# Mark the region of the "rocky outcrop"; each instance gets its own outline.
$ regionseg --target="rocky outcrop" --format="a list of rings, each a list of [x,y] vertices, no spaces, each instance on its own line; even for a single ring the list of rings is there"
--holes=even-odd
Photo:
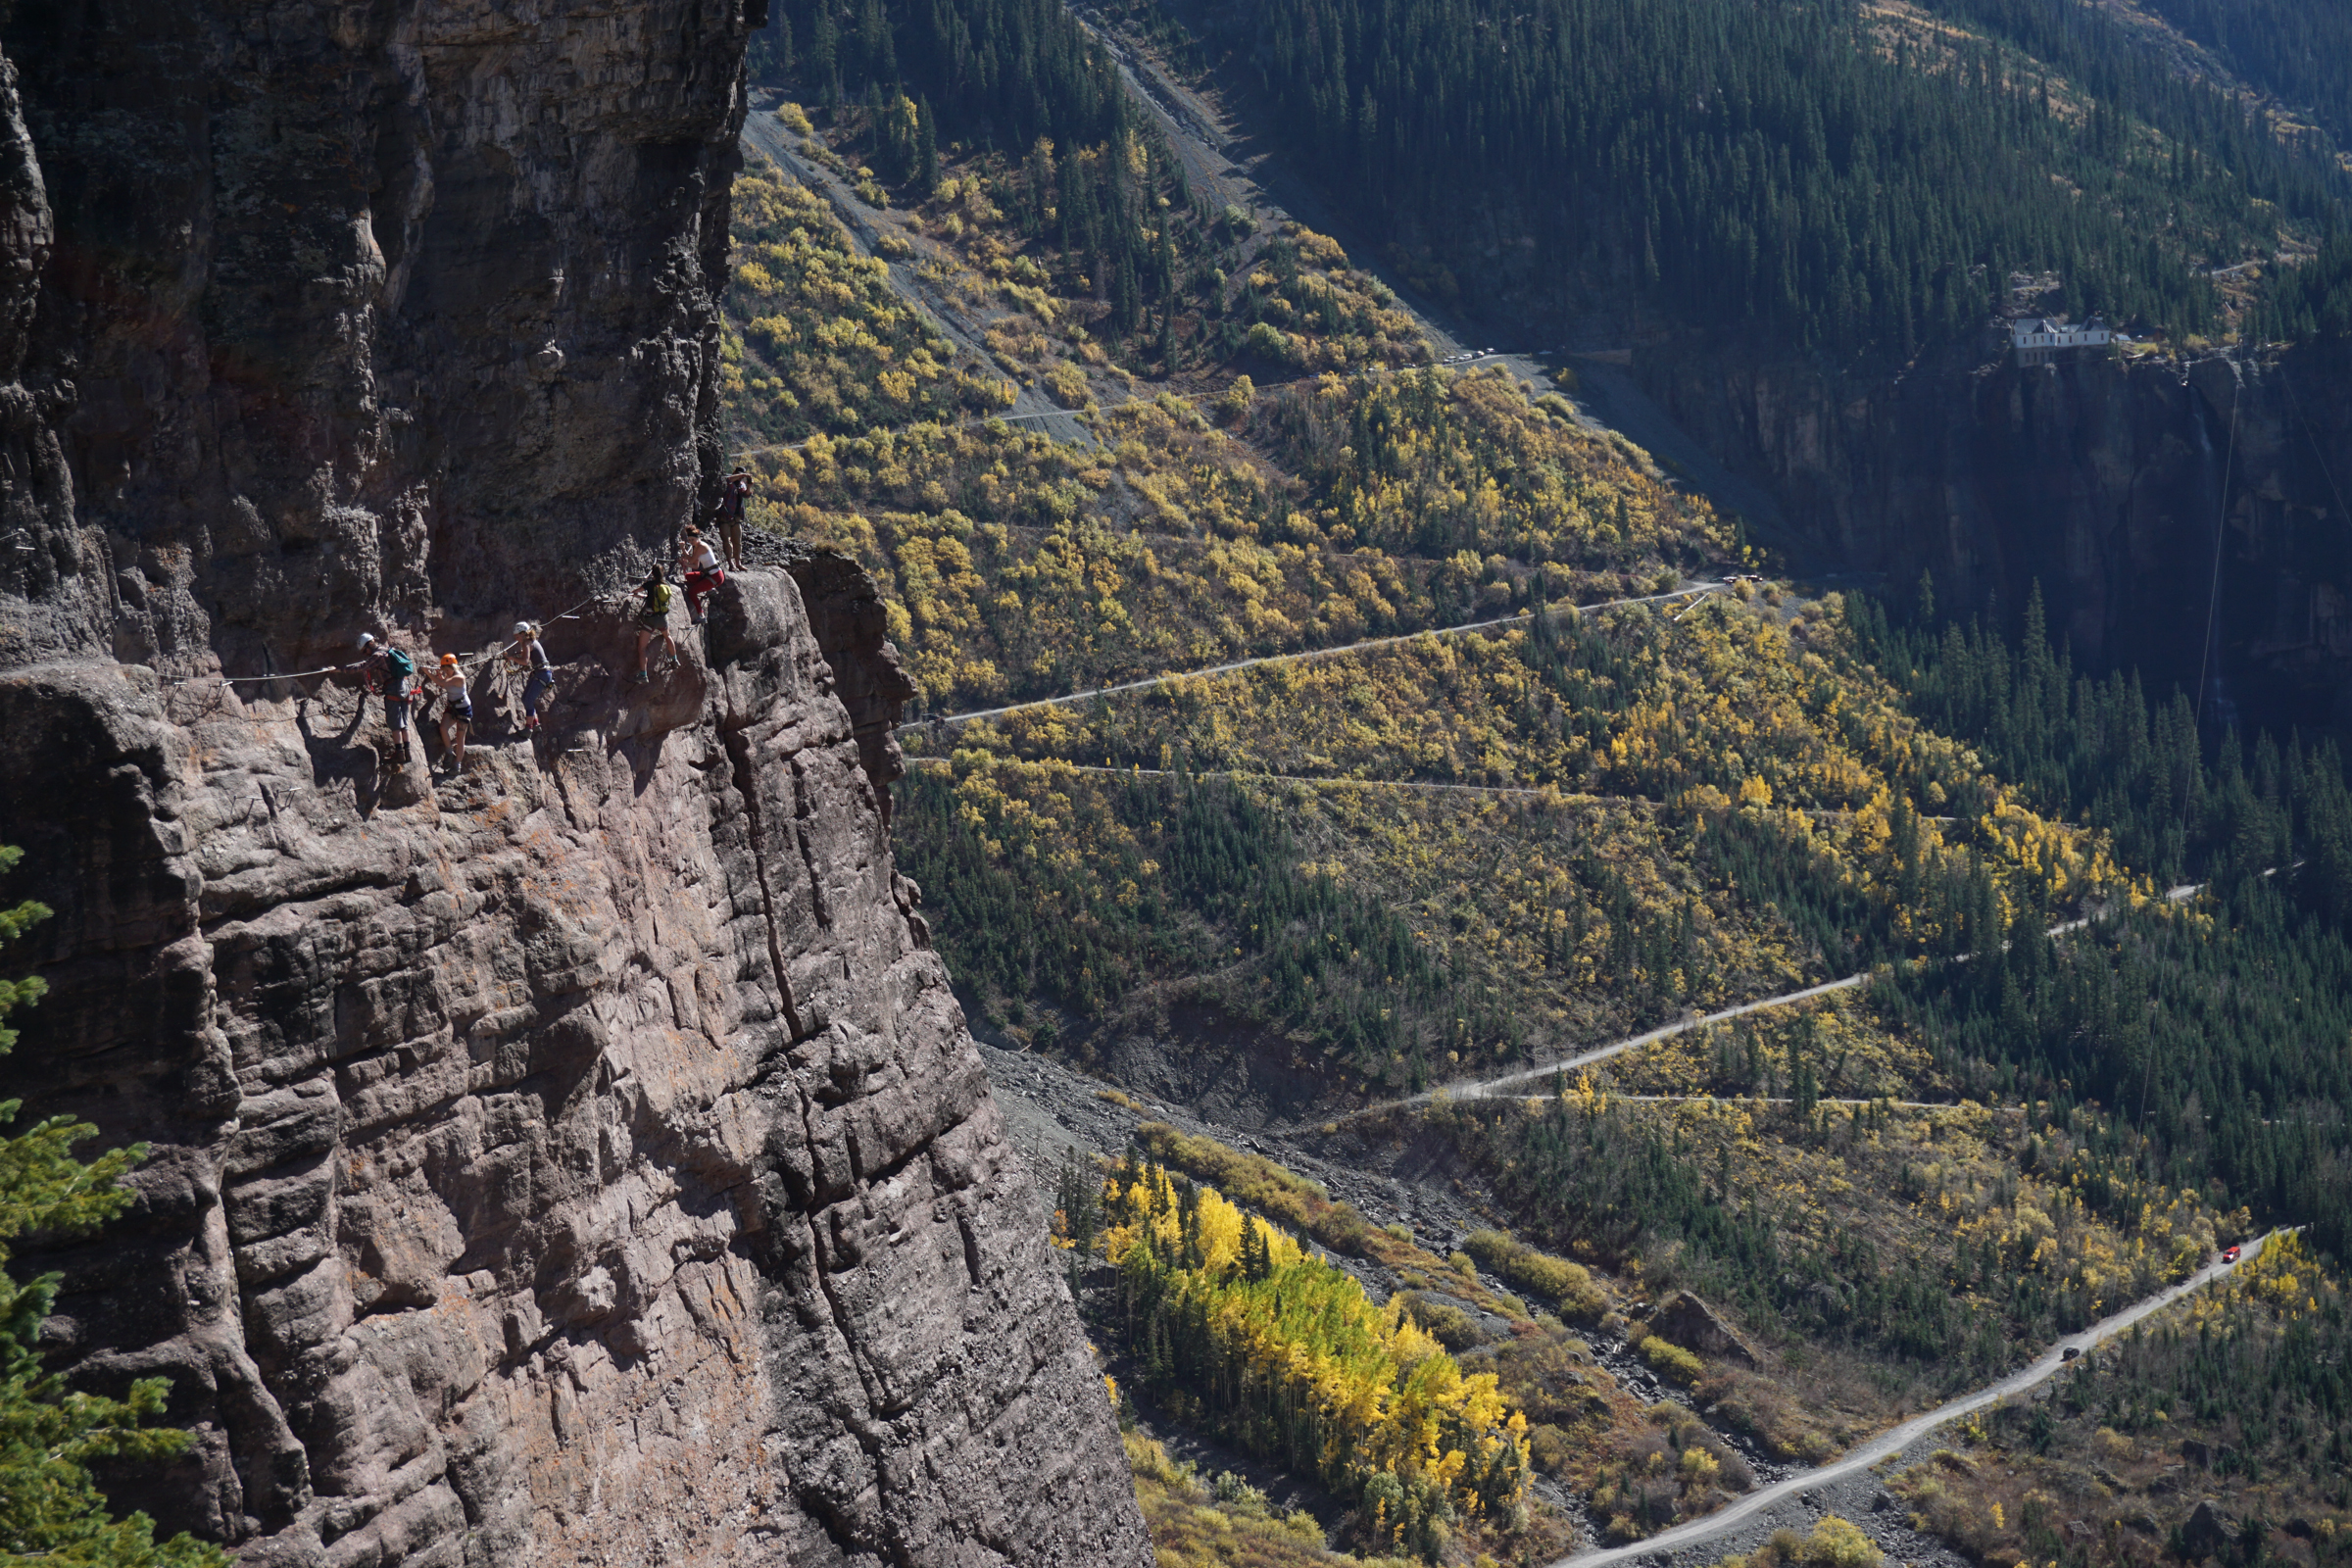
[[[1652,1332],[1672,1343],[1710,1359],[1727,1360],[1751,1369],[1758,1364],[1752,1349],[1702,1298],[1688,1291],[1676,1293],[1660,1305],[1650,1324]]]
[[[675,675],[633,685],[634,628],[590,591],[667,539],[710,478],[714,318],[747,4],[663,0],[588,11],[480,3],[83,5],[20,3],[2,33],[25,100],[0,131],[0,838],[28,852],[6,891],[58,910],[9,956],[51,982],[10,1065],[30,1113],[72,1112],[153,1148],[127,1220],[35,1260],[65,1272],[52,1353],[85,1387],[161,1373],[197,1446],[172,1468],[110,1477],[118,1498],[271,1564],[1148,1562],[1116,1432],[984,1073],[886,838],[891,722],[906,691],[856,566],[809,554],[730,581]],[[221,682],[340,662],[358,626],[479,658],[517,612],[545,617],[560,678],[547,730],[520,734],[502,663],[477,664],[475,755],[461,775],[395,759],[380,705],[336,674]]]
[[[2193,1562],[2217,1555],[2230,1544],[2235,1533],[2230,1521],[2219,1510],[2211,1498],[2201,1499],[2180,1529],[2181,1544],[2188,1560]]]
[[[2352,344],[2314,344],[2256,361],[2146,359],[2128,364],[2087,352],[2031,368],[1975,343],[1885,380],[1854,382],[1784,356],[1678,339],[1639,351],[1636,372],[1658,400],[1714,454],[1767,487],[1821,560],[1849,571],[1884,572],[1888,589],[1907,600],[1922,570],[1933,570],[1940,603],[1952,609],[2021,608],[2036,582],[2049,600],[2050,625],[2089,663],[2139,667],[2158,694],[2176,683],[2192,691],[2205,667],[2207,711],[2282,729],[2352,724]],[[2210,613],[2215,627],[2210,662],[2204,635]]]

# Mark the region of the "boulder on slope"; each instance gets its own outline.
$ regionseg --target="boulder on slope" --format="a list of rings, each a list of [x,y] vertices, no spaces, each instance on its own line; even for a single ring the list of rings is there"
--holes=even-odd
[[[1651,1332],[1701,1356],[1753,1368],[1758,1361],[1751,1348],[1700,1298],[1692,1292],[1681,1291],[1666,1298],[1650,1321]]]

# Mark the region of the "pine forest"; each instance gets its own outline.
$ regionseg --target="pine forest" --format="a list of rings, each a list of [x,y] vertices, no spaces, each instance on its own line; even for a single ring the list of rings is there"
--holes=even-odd
[[[1420,312],[1482,286],[1472,230],[1583,277],[1609,276],[1686,325],[1772,336],[1827,363],[1873,365],[1972,344],[2021,276],[2054,278],[2043,305],[2180,343],[2256,329],[2316,341],[2344,334],[2342,9],[2143,5],[1324,0],[1062,10],[1038,0],[785,0],[755,58],[761,147],[737,186],[724,367],[729,436],[754,472],[753,524],[865,567],[911,684],[893,836],[975,1030],[993,1053],[1056,1064],[1116,1137],[1055,1148],[1054,1237],[1104,1362],[1161,1563],[1540,1562],[1687,1525],[1997,1378],[2140,1301],[2188,1291],[2045,1386],[1966,1419],[1886,1482],[1886,1518],[1977,1564],[2332,1563],[2352,1505],[2341,1405],[2352,1163],[2352,802],[2337,735],[2234,731],[2136,669],[2080,662],[2041,605],[1939,602],[1935,579],[1825,586],[1685,473],[1505,366],[1456,364]],[[1227,200],[1181,134],[1170,84],[1228,94],[1355,239]],[[1836,1517],[1712,1556],[1749,1568],[1880,1562],[1869,1526]],[[1401,1172],[1475,1215],[1448,1232],[1381,1209]],[[2201,1553],[2180,1465],[2234,1523]],[[2243,286],[2214,270],[2283,242],[2303,260]],[[2219,66],[2181,73],[2149,52],[2153,27]],[[2207,1289],[2203,1270],[2241,1246],[2258,1259]]]

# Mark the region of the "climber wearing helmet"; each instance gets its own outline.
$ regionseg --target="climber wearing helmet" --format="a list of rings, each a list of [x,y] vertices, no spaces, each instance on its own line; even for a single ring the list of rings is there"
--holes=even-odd
[[[397,760],[404,764],[411,760],[410,725],[411,681],[415,674],[415,662],[406,652],[366,631],[358,638],[359,663],[366,690],[381,694],[387,722],[395,738]]]
[[[464,771],[466,740],[473,717],[467,679],[456,654],[442,654],[438,666],[429,675],[429,683],[445,700],[440,728],[445,751],[451,758],[450,770],[455,773]]]
[[[637,625],[636,655],[631,679],[641,685],[651,680],[648,656],[651,642],[658,637],[666,648],[665,670],[675,668],[679,662],[679,653],[667,620],[675,593],[666,579],[662,565],[657,562],[640,587],[641,601],[636,617]]]
[[[528,670],[522,696],[525,718],[522,726],[525,731],[536,731],[541,727],[540,703],[556,684],[551,662],[534,625],[527,621],[517,621],[513,629],[514,640],[504,653],[507,663]]]
[[[685,530],[680,563],[691,620],[700,625],[705,618],[704,600],[724,581],[724,572],[714,550],[697,527],[689,525]]]

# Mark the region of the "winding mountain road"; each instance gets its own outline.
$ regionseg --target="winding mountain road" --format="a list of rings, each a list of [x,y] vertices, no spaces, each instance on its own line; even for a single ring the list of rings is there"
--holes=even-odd
[[[1187,671],[1173,672],[1102,687],[959,713],[907,720],[896,727],[905,732],[936,725],[958,724],[1033,709],[1081,703],[1099,698],[1148,690],[1177,681],[1228,674],[1263,665],[1333,658],[1373,649],[1521,624],[1530,621],[1537,612],[1532,611],[1479,621],[1361,640],[1350,644],[1259,656]],[[1724,586],[1719,581],[1690,582],[1669,592],[1571,608],[1581,613],[1710,593]]]
[[[1557,1560],[1548,1568],[1609,1568],[1612,1564],[1669,1554],[1728,1535],[1759,1514],[1809,1490],[1852,1476],[1897,1453],[1939,1426],[1984,1408],[2046,1380],[2067,1363],[2067,1350],[2085,1352],[2256,1258],[2278,1231],[2244,1245],[2238,1262],[2210,1264],[2187,1280],[2056,1342],[2028,1366],[1984,1388],[1897,1425],[1830,1463],[1787,1478],[1741,1498],[1715,1513],[1625,1546],[1590,1550]]]
[[[1335,1119],[1343,1122],[1399,1109],[1409,1109],[1433,1103],[1440,1099],[1464,1100],[1492,1098],[1495,1091],[1596,1063],[1654,1043],[1747,1014],[1859,987],[1870,979],[1870,970],[1791,992],[1749,1002],[1710,1014],[1683,1020],[1567,1057],[1493,1077],[1440,1086],[1409,1097],[1368,1104]],[[2090,926],[2091,916],[2056,923],[2044,935],[2053,939]],[[1963,954],[1943,961],[1966,963],[1972,956]]]
[[[985,342],[988,320],[966,309],[948,292],[925,279],[917,263],[923,248],[897,259],[882,255],[879,243],[883,223],[904,233],[902,222],[866,207],[857,197],[850,181],[800,152],[796,136],[774,118],[779,93],[757,88],[739,139],[746,150],[769,161],[826,200],[860,254],[886,263],[889,287],[963,354],[1011,388],[1013,403],[999,418],[1034,421],[1050,438],[1066,444],[1095,445],[1096,437],[1076,414],[1060,408],[1038,387],[1006,373]],[[744,448],[740,456],[797,448],[806,442]]]
[[[1347,1121],[1399,1109],[1408,1109],[1433,1103],[1440,1099],[1464,1100],[1491,1098],[1499,1090],[1593,1064],[1657,1042],[1757,1011],[1789,1004],[1862,986],[1871,976],[1868,971],[1792,992],[1750,1002],[1721,1011],[1673,1023],[1593,1050],[1492,1078],[1443,1086],[1409,1097],[1365,1106],[1334,1120]]]

